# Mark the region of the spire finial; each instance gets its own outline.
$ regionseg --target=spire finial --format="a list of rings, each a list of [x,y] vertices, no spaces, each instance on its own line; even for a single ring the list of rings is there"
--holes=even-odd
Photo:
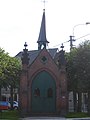
[[[46,0],[42,0],[42,1],[44,5],[43,11],[44,10],[45,12],[45,8]]]
[[[27,45],[28,46],[26,42],[25,42],[24,46],[26,50]]]
[[[63,42],[61,46],[61,47],[63,51],[64,45],[63,47]]]

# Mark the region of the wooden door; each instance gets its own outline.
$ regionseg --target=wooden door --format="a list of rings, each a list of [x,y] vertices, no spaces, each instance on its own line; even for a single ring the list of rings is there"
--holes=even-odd
[[[56,86],[55,81],[51,75],[47,72],[45,71],[43,71],[38,74],[36,76],[33,80],[32,85],[32,112],[41,113],[47,113],[51,112],[49,113],[55,112],[56,104]]]

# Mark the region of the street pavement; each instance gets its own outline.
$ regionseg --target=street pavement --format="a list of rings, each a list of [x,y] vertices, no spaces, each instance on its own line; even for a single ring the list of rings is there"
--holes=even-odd
[[[90,120],[90,118],[68,118],[56,117],[29,117],[27,118],[22,118],[19,120]]]

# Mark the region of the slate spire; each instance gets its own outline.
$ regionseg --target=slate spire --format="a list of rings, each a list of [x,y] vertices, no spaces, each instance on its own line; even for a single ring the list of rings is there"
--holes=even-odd
[[[48,43],[50,42],[47,41],[46,34],[46,30],[45,17],[45,9],[43,9],[43,13],[41,25],[40,31],[37,43],[38,43],[38,49],[39,51],[42,47],[42,46],[46,49],[47,42]]]

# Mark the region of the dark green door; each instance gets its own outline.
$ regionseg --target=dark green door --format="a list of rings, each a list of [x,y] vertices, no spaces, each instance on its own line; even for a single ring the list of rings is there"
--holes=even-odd
[[[32,112],[41,113],[41,112],[44,113],[51,112],[55,112],[56,102],[55,98],[57,97],[55,97],[56,93],[56,88],[55,81],[51,75],[47,72],[45,71],[43,71],[38,74],[37,75],[33,80],[32,85]]]

